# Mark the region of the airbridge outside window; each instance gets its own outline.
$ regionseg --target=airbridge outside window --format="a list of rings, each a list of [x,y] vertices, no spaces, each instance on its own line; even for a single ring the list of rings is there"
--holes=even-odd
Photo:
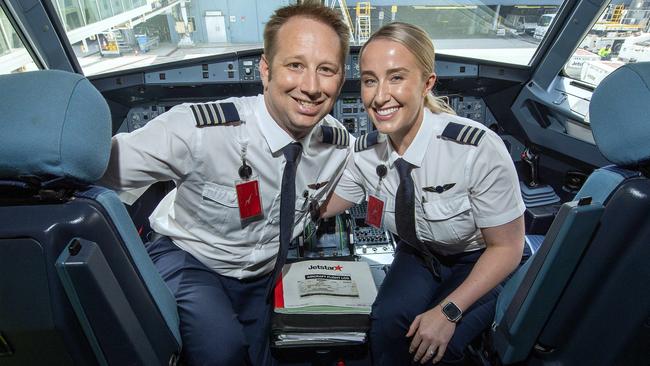
[[[0,74],[5,74],[28,71],[34,70],[38,69],[31,56],[27,51],[16,31],[10,22],[4,11],[0,7]]]
[[[262,33],[267,20],[278,7],[297,2],[289,0],[84,0],[51,0],[65,27],[69,40],[85,74],[91,75],[253,48],[262,48]],[[439,53],[519,65],[529,65],[563,0],[385,0],[363,1],[328,0],[324,3],[340,12],[350,27],[352,44],[362,45],[371,34],[383,25],[393,21],[408,22],[422,27],[430,34]]]

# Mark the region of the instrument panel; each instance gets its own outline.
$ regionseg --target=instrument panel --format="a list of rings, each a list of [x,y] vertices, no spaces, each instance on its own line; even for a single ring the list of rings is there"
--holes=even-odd
[[[210,83],[220,83],[261,82],[259,67],[261,56],[261,50],[250,54],[238,53],[218,56],[219,60],[208,60],[185,66],[170,67],[156,70],[145,70],[144,75],[144,85],[176,85]],[[478,78],[479,70],[478,65],[468,63],[448,61],[436,61],[436,71],[438,78]],[[347,56],[345,67],[345,80],[360,80],[359,58],[358,54],[354,52]],[[101,85],[96,85],[102,90]]]
[[[343,125],[353,136],[357,137],[374,129],[359,95],[355,93],[342,93],[335,104],[331,114],[340,121]],[[449,103],[459,116],[469,118],[482,123],[489,127],[498,123],[484,102],[481,98],[455,95],[447,96]],[[147,103],[131,108],[128,112],[119,131],[120,132],[130,132],[142,127],[151,120],[170,109],[175,105],[182,102],[177,101],[169,102]]]
[[[184,102],[211,101],[225,98],[229,96],[254,95],[262,91],[262,83],[259,66],[262,55],[262,49],[235,52],[211,57],[206,59],[186,60],[156,68],[148,67],[125,74],[105,75],[92,82],[101,92],[110,94],[112,99],[128,105],[126,115],[117,132],[130,132],[142,127],[149,121],[177,104]],[[373,127],[359,96],[359,80],[360,76],[358,47],[353,47],[345,62],[345,83],[343,90],[331,113],[355,136],[372,131]],[[489,72],[493,67],[484,67],[474,63],[450,60],[447,56],[436,61],[435,70],[439,81],[455,81],[449,87],[455,87],[459,84],[468,85],[479,78],[479,70],[489,76]],[[497,123],[481,97],[445,93],[443,89],[438,95],[447,95],[450,104],[458,115],[492,126]],[[486,88],[480,84],[477,89],[479,96]]]

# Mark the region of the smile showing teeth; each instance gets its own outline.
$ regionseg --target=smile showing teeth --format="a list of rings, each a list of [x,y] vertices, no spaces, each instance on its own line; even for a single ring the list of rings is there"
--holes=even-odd
[[[299,100],[296,101],[302,106],[307,107],[313,107],[317,105],[319,103],[314,102]]]
[[[393,108],[380,109],[376,109],[377,114],[384,116],[391,114],[397,111],[398,109],[398,107],[391,107]]]

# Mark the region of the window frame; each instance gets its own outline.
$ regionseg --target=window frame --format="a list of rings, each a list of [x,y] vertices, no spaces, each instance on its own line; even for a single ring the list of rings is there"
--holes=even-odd
[[[10,1],[0,1],[0,9],[5,15],[9,21],[9,23],[18,36],[23,46],[30,56],[38,69],[43,70],[48,69],[47,65],[42,56],[34,46],[34,44],[26,31],[24,26],[18,19]]]

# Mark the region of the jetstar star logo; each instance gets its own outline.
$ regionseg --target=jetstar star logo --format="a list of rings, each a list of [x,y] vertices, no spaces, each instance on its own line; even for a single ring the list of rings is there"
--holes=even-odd
[[[342,271],[343,267],[340,265],[333,266],[323,265],[310,265],[308,269],[311,270],[325,270]]]

